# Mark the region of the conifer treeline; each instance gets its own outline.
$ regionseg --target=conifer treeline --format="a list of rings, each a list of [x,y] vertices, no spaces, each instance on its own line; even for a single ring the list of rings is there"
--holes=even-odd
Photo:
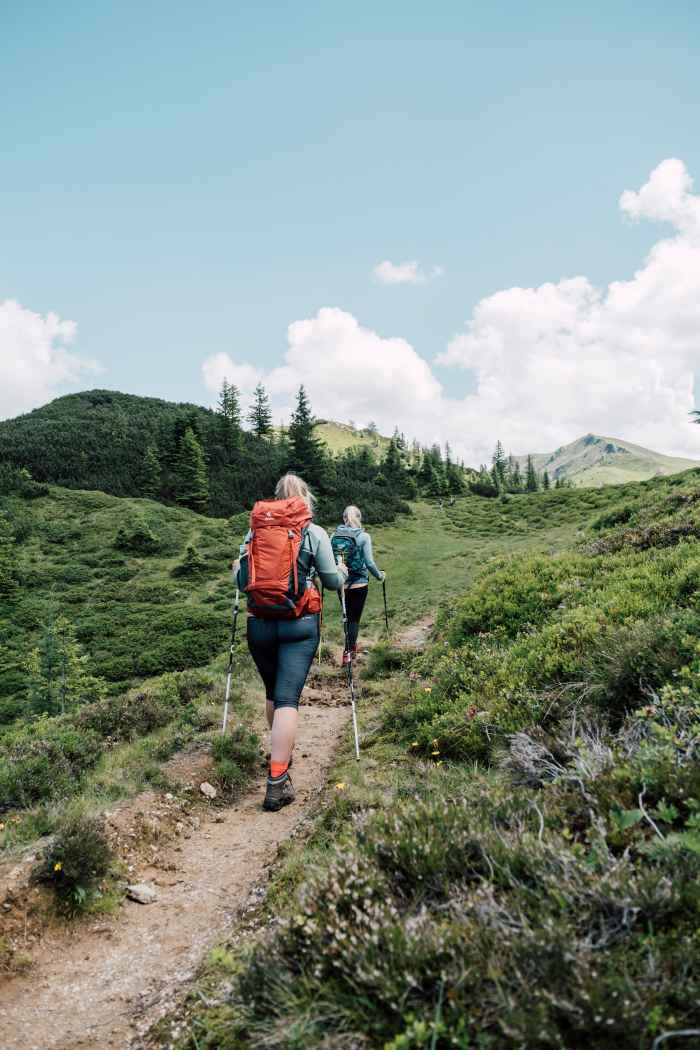
[[[423,448],[396,431],[385,449],[358,446],[333,456],[314,430],[316,422],[305,389],[299,389],[294,412],[287,428],[274,428],[268,393],[259,383],[249,409],[244,414],[238,389],[224,380],[216,410],[100,390],[65,396],[35,411],[0,424],[0,461],[15,468],[27,468],[36,481],[83,489],[99,489],[115,495],[153,498],[168,504],[179,504],[206,514],[224,517],[250,508],[256,499],[271,496],[277,479],[290,468],[303,474],[319,498],[318,519],[332,523],[350,501],[361,505],[367,523],[392,520],[407,508],[406,501],[420,494],[430,497],[454,496],[465,489],[465,473],[448,448]]]
[[[474,494],[490,497],[494,497],[505,494],[528,493],[571,487],[570,481],[558,477],[552,480],[546,468],[541,473],[536,470],[531,455],[527,456],[524,472],[518,460],[511,455],[506,455],[502,443],[498,439],[492,458],[491,468],[482,463],[477,476],[471,480],[470,489]]]

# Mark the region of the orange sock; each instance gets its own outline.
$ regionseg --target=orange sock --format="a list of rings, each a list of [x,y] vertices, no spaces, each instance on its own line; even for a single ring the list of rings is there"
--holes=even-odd
[[[279,762],[271,761],[270,766],[270,774],[271,778],[276,779],[284,774],[288,768],[288,762]]]

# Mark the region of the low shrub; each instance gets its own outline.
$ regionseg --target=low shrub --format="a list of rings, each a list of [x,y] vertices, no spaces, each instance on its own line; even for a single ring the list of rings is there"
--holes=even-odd
[[[97,733],[90,729],[80,729],[59,718],[41,718],[34,722],[6,732],[0,745],[0,799],[19,809],[43,800],[67,798],[76,793],[87,771],[95,766],[102,752],[102,745]]]
[[[695,918],[700,856],[676,847],[654,860],[615,856],[601,841],[594,856],[546,825],[538,831],[538,818],[526,799],[481,799],[476,795],[460,800],[408,804],[361,822],[353,841],[336,852],[327,868],[309,875],[287,914],[257,943],[223,997],[234,1009],[235,1025],[221,1046],[288,1047],[289,1032],[299,1032],[300,1046],[358,1045],[384,1047],[558,1047],[638,1050],[642,1033],[648,1038],[667,1027],[682,1028],[698,1018],[700,947]]]
[[[134,519],[126,525],[120,526],[115,537],[114,544],[115,549],[141,555],[151,555],[157,553],[160,548],[159,540],[146,521],[142,519]]]
[[[614,724],[619,725],[625,714],[638,706],[665,683],[693,657],[700,628],[700,618],[698,614],[683,610],[674,616],[666,617],[654,616],[648,619],[618,626],[606,632],[605,636],[592,652],[584,667],[585,698],[606,712]]]
[[[193,545],[187,545],[184,559],[171,569],[171,575],[175,577],[194,577],[202,575],[206,570],[207,563]]]
[[[33,881],[49,885],[54,891],[59,910],[68,914],[74,914],[83,910],[89,905],[96,892],[96,886],[109,872],[113,859],[111,848],[107,839],[103,820],[91,816],[81,807],[72,807],[61,819],[52,842],[44,852],[33,871]]]
[[[216,779],[228,796],[236,796],[245,787],[251,774],[260,760],[261,750],[259,738],[243,726],[239,726],[225,735],[219,734],[214,739],[212,749]]]
[[[387,642],[377,642],[371,649],[366,673],[369,678],[382,678],[390,675],[409,666],[414,654],[408,650],[393,646]]]

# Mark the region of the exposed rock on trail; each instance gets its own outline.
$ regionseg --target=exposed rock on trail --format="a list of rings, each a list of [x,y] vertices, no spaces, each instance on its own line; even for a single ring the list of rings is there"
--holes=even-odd
[[[136,862],[129,876],[131,884],[148,883],[158,896],[147,906],[126,899],[116,920],[100,919],[97,924],[80,923],[70,932],[59,926],[46,931],[35,953],[31,972],[0,982],[0,1022],[3,1050],[68,1050],[77,1047],[124,1050],[138,1026],[154,1018],[160,1004],[190,976],[217,935],[246,904],[254,887],[263,879],[279,845],[292,834],[316,800],[325,783],[325,774],[349,715],[342,696],[326,679],[321,690],[318,681],[305,694],[293,775],[298,803],[272,815],[261,810],[264,773],[243,799],[229,808],[207,808],[173,837]],[[145,825],[155,822],[143,797],[128,804]]]

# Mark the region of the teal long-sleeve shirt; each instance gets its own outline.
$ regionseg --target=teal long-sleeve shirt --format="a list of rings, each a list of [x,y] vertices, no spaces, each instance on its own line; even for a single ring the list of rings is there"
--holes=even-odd
[[[349,583],[357,583],[363,580],[368,582],[370,572],[379,582],[384,578],[384,574],[380,571],[375,562],[373,556],[372,541],[370,535],[362,529],[342,524],[337,527],[335,534],[342,536],[348,536],[354,539],[364,563],[361,569],[353,573]]]

